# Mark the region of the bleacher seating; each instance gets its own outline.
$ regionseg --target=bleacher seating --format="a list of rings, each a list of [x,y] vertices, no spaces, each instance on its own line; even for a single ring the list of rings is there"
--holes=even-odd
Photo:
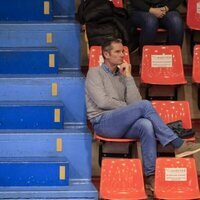
[[[146,89],[145,98],[151,100],[178,100],[178,88],[179,86],[187,83],[186,79],[185,79],[183,67],[181,50],[179,46],[175,45],[151,45],[147,45],[143,47],[142,59],[141,70],[141,82],[146,85]],[[168,87],[172,87],[171,88],[173,92],[169,93],[164,93]],[[157,88],[156,92],[152,91],[155,87]]]
[[[200,45],[196,45],[194,46],[193,61],[192,76],[193,82],[197,84],[198,89],[197,96],[197,102],[199,110],[200,108]]]
[[[75,11],[74,0],[18,0],[14,1],[10,0],[2,0],[0,11],[0,80],[1,84],[0,99],[0,150],[1,154],[0,163],[0,199],[53,199],[98,199],[98,194],[95,188],[91,182],[91,157],[92,139],[86,124],[86,112],[84,98],[84,77],[80,71],[80,42],[79,38],[80,29],[79,24],[74,20]]]
[[[181,120],[183,123],[183,127],[186,129],[191,129],[192,127],[191,115],[189,103],[188,101],[152,101],[152,104],[153,106],[159,114],[162,119],[166,124],[172,122],[179,120]],[[195,139],[193,136],[192,138],[188,138],[189,141],[194,141]]]
[[[200,30],[200,4],[199,0],[188,0],[187,3],[187,14],[186,23],[187,25],[190,29],[191,30],[190,35],[190,43],[191,53],[193,53],[193,49],[195,44],[200,42],[195,41],[195,33],[198,32],[199,34]]]
[[[183,200],[198,199],[200,198],[200,194],[198,181],[197,172],[195,164],[195,160],[192,158],[159,158],[156,160],[155,181],[155,187],[154,194],[156,199],[178,199]]]
[[[161,118],[166,124],[172,122],[179,120],[181,120],[185,129],[191,129],[192,127],[191,115],[189,103],[188,101],[155,101],[155,100],[151,102],[153,106],[159,114]],[[167,145],[167,146],[163,148],[163,147],[159,142],[158,144],[158,156],[174,156],[174,149],[171,145]],[[195,137],[190,137],[192,138],[183,139],[189,142],[193,142],[195,141]]]
[[[144,188],[144,184],[143,173],[141,162],[139,159],[114,159],[112,158],[108,159],[108,158],[103,160],[102,165],[101,171],[100,190],[100,198],[103,199],[115,199],[122,200],[129,199],[133,200],[142,199],[147,199],[146,193]]]
[[[123,4],[123,0],[112,0],[112,1],[115,6],[116,7],[123,8],[124,7]]]

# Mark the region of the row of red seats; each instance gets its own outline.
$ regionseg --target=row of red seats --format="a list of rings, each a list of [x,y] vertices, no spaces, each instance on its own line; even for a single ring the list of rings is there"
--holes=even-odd
[[[191,199],[199,199],[200,195],[197,172],[194,158],[158,158],[156,161],[155,178],[154,197],[157,199],[180,199],[184,200]],[[115,159],[104,159],[102,163],[100,185],[100,199],[116,199],[121,200],[130,199],[134,200],[143,199],[148,199],[145,191],[141,161],[138,159]]]
[[[187,83],[184,73],[184,69],[182,60],[182,56],[180,47],[175,45],[164,46],[154,45],[149,46],[144,46],[143,48],[141,68],[141,83],[146,85],[146,94],[145,98],[151,100],[178,100],[177,93],[177,89],[179,86]],[[195,45],[194,49],[192,78],[195,83],[200,84],[200,45]],[[103,58],[101,54],[101,46],[93,46],[90,48],[89,59],[89,67],[93,67],[98,66],[103,62]],[[174,93],[167,96],[150,96],[149,91],[151,87],[156,85],[165,86],[173,86],[174,90]],[[128,48],[124,46],[125,54],[125,60],[130,63],[129,53],[128,52]],[[200,102],[200,92],[198,92],[198,102]],[[200,103],[198,103],[199,107],[200,109]]]

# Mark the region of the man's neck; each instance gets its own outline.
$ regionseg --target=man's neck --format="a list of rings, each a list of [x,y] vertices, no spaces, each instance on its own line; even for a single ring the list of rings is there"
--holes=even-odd
[[[110,63],[106,62],[103,63],[109,68],[112,73],[115,73],[117,69],[117,65],[114,65]]]

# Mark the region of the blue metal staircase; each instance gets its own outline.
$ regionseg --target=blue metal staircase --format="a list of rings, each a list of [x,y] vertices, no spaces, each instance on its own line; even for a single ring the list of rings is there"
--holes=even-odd
[[[97,191],[91,182],[92,148],[92,138],[86,124],[85,92],[84,89],[85,79],[80,70],[80,29],[79,24],[74,20],[75,5],[74,0],[2,0],[0,8],[0,199],[18,199],[22,200],[33,199],[68,200],[87,199],[98,199],[98,195]]]

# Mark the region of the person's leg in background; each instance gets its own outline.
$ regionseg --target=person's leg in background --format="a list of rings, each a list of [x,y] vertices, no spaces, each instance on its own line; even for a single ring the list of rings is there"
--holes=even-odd
[[[153,45],[156,39],[157,30],[159,26],[159,23],[157,18],[152,14],[148,12],[140,11],[133,11],[131,16],[131,20],[134,26],[141,28],[139,44],[141,53],[144,45]]]
[[[168,39],[167,44],[172,45],[178,45],[182,46],[184,34],[184,28],[183,21],[179,12],[177,11],[170,11],[161,19],[160,20],[160,27],[167,29],[168,33]]]

